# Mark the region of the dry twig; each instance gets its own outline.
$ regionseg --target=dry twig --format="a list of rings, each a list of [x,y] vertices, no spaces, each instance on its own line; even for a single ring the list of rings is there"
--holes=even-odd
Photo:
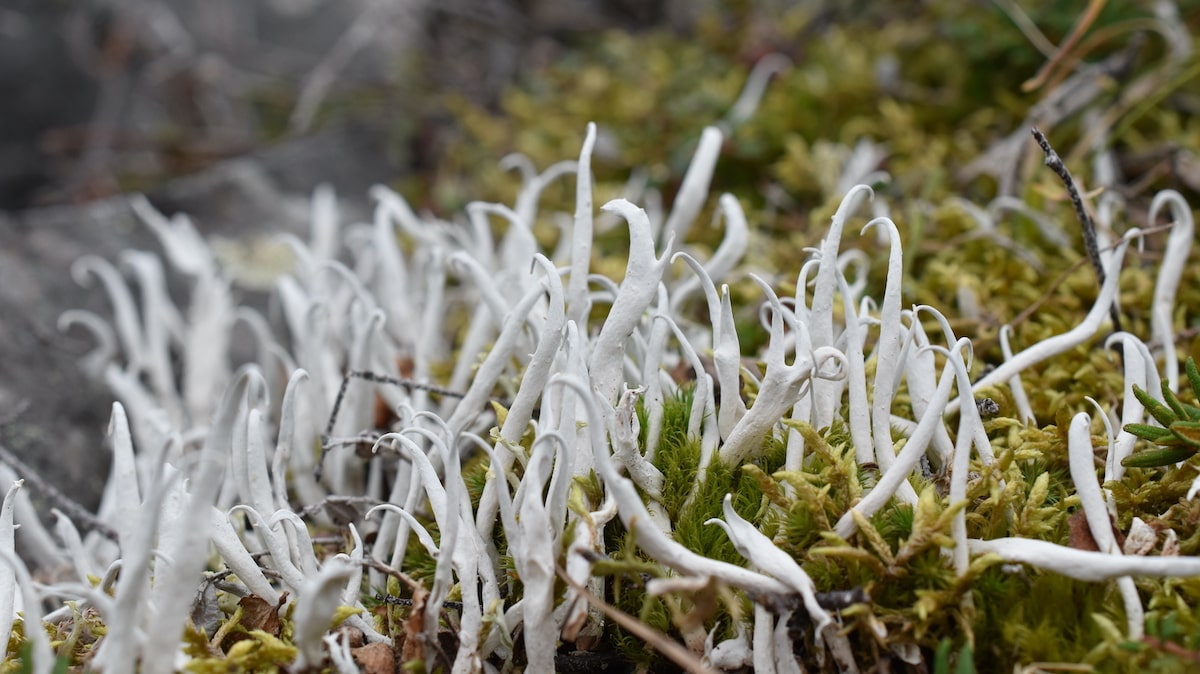
[[[623,628],[644,641],[646,645],[667,657],[679,667],[688,672],[700,672],[706,674],[716,674],[716,670],[707,666],[693,654],[658,630],[600,599],[572,579],[561,566],[556,566],[557,575],[582,597]]]
[[[1032,134],[1045,154],[1045,165],[1053,171],[1064,184],[1081,225],[1087,255],[1097,275],[1098,286],[1104,284],[1106,276],[1100,257],[1094,222],[1086,208],[1081,195],[1066,165],[1051,146],[1045,136],[1036,127],[1031,130]],[[1114,331],[1121,331],[1121,323],[1118,309],[1115,303],[1110,307],[1110,315]]]

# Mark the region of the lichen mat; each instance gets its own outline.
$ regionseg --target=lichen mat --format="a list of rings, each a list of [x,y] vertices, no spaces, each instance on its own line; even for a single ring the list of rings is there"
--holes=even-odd
[[[1144,401],[1188,411],[1160,385],[1156,358],[1166,352],[1167,391],[1179,390],[1173,321],[1192,313],[1174,300],[1191,243],[1191,211],[1178,193],[1162,192],[1150,212],[1170,211],[1173,247],[1156,275],[1148,264],[1126,265],[1135,228],[1103,244],[1104,281],[1071,324],[1012,352],[1009,327],[1000,329],[1001,360],[974,363],[972,336],[956,334],[954,318],[931,306],[907,306],[902,230],[887,214],[856,224],[874,191],[861,183],[844,194],[820,243],[798,269],[756,274],[752,252],[764,243],[731,194],[714,200],[724,232],[697,231],[724,136],[716,127],[705,130],[669,211],[645,210],[621,197],[594,208],[590,164],[597,131],[589,124],[578,160],[525,173],[516,205],[472,203],[461,223],[416,214],[400,194],[376,187],[374,222],[344,226],[329,190],[313,195],[311,241],[284,236],[294,264],[274,285],[274,318],[235,304],[229,275],[185,216],[165,217],[140,198],[134,208],[161,241],[163,255],[130,251],[120,263],[81,258],[74,270],[81,281],[99,280],[112,303],[112,319],[74,310],[62,322],[92,331],[98,345],[83,366],[111,386],[113,467],[96,528],[84,535],[60,512],[51,535],[12,476],[0,517],[0,630],[10,662],[48,673],[62,660],[104,671],[356,671],[366,648],[425,670],[550,672],[571,658],[606,657],[650,667],[662,657],[689,671],[855,671],[886,659],[915,665],[979,652],[1067,612],[1099,636],[1080,646],[1089,662],[1167,643],[1164,620],[1191,626],[1197,586],[1195,465],[1125,468],[1139,436],[1165,439]],[[1032,408],[1022,382],[1050,368],[1109,362],[1124,388],[1099,375],[1092,403],[1049,411]],[[1110,310],[1131,274],[1153,290],[1153,334],[1105,333]],[[570,174],[576,178],[574,214],[539,214],[539,193]],[[253,336],[258,361],[233,368],[229,347],[235,329]],[[190,304],[178,308],[165,290],[164,261],[191,285]],[[983,244],[1020,259],[1020,243],[981,227]],[[614,247],[626,261],[622,278],[609,277]],[[762,349],[742,346],[749,331]]]

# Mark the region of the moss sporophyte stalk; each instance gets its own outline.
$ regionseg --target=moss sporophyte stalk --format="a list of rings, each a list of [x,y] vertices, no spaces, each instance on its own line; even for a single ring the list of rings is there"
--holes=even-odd
[[[311,240],[283,237],[294,258],[270,294],[277,317],[238,304],[229,272],[185,216],[166,217],[140,197],[133,206],[163,248],[113,262],[85,257],[74,269],[81,281],[98,280],[112,307],[111,318],[73,310],[62,322],[90,332],[98,345],[83,366],[112,389],[110,485],[89,532],[59,512],[50,533],[13,474],[0,513],[0,643],[7,647],[3,671],[357,671],[369,648],[409,671],[550,672],[616,666],[645,671],[1186,671],[1200,662],[1200,458],[1200,374],[1191,356],[1200,265],[1190,264],[1192,217],[1184,191],[1160,190],[1148,205],[1131,199],[1119,218],[1105,195],[1077,192],[1095,210],[1097,271],[1085,268],[1067,189],[1045,167],[1025,127],[993,194],[948,198],[946,183],[903,135],[780,140],[771,135],[782,113],[763,72],[788,79],[774,56],[745,88],[709,92],[734,110],[678,147],[644,149],[661,157],[614,192],[600,125],[579,125],[569,162],[507,160],[520,169],[509,204],[473,202],[454,220],[415,210],[400,192],[377,186],[371,223],[344,222],[328,189],[314,193]],[[879,128],[913,131],[948,171],[964,146],[988,156],[976,133],[989,123],[968,118],[954,145],[935,133],[901,84],[823,81],[798,64],[809,85],[853,107],[876,96]],[[1113,148],[1057,119],[1039,121],[1077,181],[1103,182]],[[725,160],[738,165],[778,149],[763,175],[779,190],[716,194]],[[844,52],[848,73],[864,69],[868,49],[837,29],[812,49],[816,59]],[[254,339],[256,361],[234,365],[229,346],[236,331]],[[190,286],[189,305],[179,308],[165,288],[168,270]],[[591,71],[579,87],[622,87]],[[803,217],[785,214],[803,197],[814,210]],[[879,39],[907,44],[901,24]],[[1137,73],[1168,68],[1137,61]]]

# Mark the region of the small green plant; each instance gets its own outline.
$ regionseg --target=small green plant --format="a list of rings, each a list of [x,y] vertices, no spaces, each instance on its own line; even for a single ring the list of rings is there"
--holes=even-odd
[[[1161,389],[1164,402],[1160,402],[1139,386],[1133,386],[1134,395],[1160,426],[1136,423],[1126,424],[1123,429],[1138,437],[1156,444],[1157,448],[1142,450],[1123,459],[1122,464],[1127,467],[1149,468],[1169,465],[1188,460],[1200,450],[1200,407],[1182,402],[1169,386],[1168,381],[1163,379]],[[1200,373],[1193,358],[1189,356],[1185,365],[1185,371],[1194,396],[1200,398]]]

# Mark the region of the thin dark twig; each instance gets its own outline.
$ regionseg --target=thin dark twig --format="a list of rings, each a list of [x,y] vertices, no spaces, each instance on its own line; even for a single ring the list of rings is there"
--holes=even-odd
[[[1030,131],[1046,156],[1044,163],[1057,175],[1064,184],[1081,225],[1087,255],[1096,273],[1099,285],[1103,286],[1106,276],[1099,254],[1099,250],[1094,223],[1083,202],[1082,197],[1070,173],[1065,164],[1049,143],[1046,137],[1035,127]],[[1118,308],[1115,301],[1110,308],[1110,315],[1113,325],[1114,331],[1122,331]]]
[[[428,596],[429,592],[422,584],[406,574],[382,562],[369,557],[359,560],[363,567],[377,571],[396,578],[408,586],[414,593],[414,598],[419,592]],[[436,639],[432,641],[421,640],[424,647],[431,647],[439,658],[444,661],[447,669],[452,665],[448,656]],[[461,611],[462,604],[458,602],[444,602],[438,611],[443,620],[449,621],[450,617],[446,610],[448,605],[457,604],[457,609]],[[386,603],[399,605],[403,605],[402,600],[390,598],[386,595],[375,595]]]
[[[839,611],[855,604],[871,603],[871,597],[864,587],[856,587],[848,590],[838,590],[814,593],[818,605],[822,608],[829,611]]]
[[[339,446],[357,446],[363,444],[369,444],[373,445],[383,435],[375,431],[364,431],[360,435],[348,437],[329,437],[324,443],[328,449]]]
[[[467,395],[464,393],[413,380],[396,377],[363,370],[354,370],[347,373],[347,377],[359,378],[375,383],[388,384],[405,388],[409,390],[421,390],[449,397],[463,398]]]
[[[374,599],[383,603],[395,606],[408,607],[412,607],[413,603],[413,599],[407,598],[376,592],[374,595]],[[460,602],[447,600],[442,602],[442,606],[453,610],[462,611],[464,603]]]
[[[596,596],[569,576],[561,565],[556,564],[555,568],[558,576],[581,597],[627,631],[639,638],[649,647],[671,660],[676,666],[690,673],[715,674],[716,670],[706,665],[694,654],[656,628],[610,604]]]
[[[94,530],[109,539],[115,541],[119,540],[115,530],[102,522],[82,505],[69,497],[40,476],[34,469],[25,463],[6,447],[0,443],[0,462],[7,464],[21,477],[30,482],[32,486],[43,494],[61,510],[85,529]]]
[[[322,474],[324,461],[336,421],[351,379],[361,379],[373,383],[394,385],[409,390],[421,390],[449,397],[463,398],[466,394],[424,383],[363,370],[352,370],[346,372],[341,383],[324,432],[321,437],[321,449],[315,472],[316,479],[320,480]]]
[[[413,600],[410,598],[397,597],[397,596],[385,594],[377,591],[374,595],[375,600],[391,605],[397,606],[410,607],[413,605]]]
[[[300,517],[305,519],[310,518],[318,513],[331,507],[346,506],[353,507],[359,505],[366,505],[372,508],[385,502],[376,498],[368,496],[364,496],[354,497],[330,495],[318,503],[308,506],[297,512]]]
[[[360,562],[362,566],[396,578],[406,585],[414,591],[427,591],[421,583],[401,571],[370,557],[365,557]]]

